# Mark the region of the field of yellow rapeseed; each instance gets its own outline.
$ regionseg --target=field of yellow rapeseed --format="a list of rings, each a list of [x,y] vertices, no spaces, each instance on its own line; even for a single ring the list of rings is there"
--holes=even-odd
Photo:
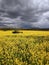
[[[0,29],[0,65],[49,65],[49,31],[32,31],[34,30],[30,31],[26,31],[22,30],[24,31],[19,31],[20,33],[15,33],[17,34],[12,33],[12,31],[1,31]],[[24,32],[22,33],[20,32]]]

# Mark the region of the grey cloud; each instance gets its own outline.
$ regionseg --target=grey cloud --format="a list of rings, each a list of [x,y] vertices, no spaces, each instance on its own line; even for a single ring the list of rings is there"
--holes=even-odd
[[[48,23],[49,19],[49,0],[0,0],[0,24],[3,24],[6,26],[9,27],[21,28],[19,27],[24,28],[37,28],[35,27],[43,28],[49,28],[49,21]],[[9,25],[8,23],[9,23],[13,23]],[[8,24],[5,24],[3,23],[7,23]],[[47,13],[48,11],[48,15]]]
[[[37,22],[33,24],[40,28],[49,28],[49,11],[47,12],[46,12],[42,14],[41,15],[39,18],[38,22]]]

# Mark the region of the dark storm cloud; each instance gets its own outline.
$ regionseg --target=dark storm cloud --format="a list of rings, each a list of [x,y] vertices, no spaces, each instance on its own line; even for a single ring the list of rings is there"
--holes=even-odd
[[[2,23],[3,24],[3,23],[12,23],[12,24],[9,25],[9,24],[4,24],[6,26],[8,27],[9,26],[9,27],[15,27],[15,28],[35,28],[35,27],[44,28],[46,27],[46,28],[49,28],[49,0],[0,0],[0,25]],[[13,23],[15,23],[13,24]]]

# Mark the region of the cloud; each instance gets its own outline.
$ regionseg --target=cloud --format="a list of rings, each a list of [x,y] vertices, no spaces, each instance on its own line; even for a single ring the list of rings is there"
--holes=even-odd
[[[38,22],[37,22],[33,24],[40,28],[49,28],[49,11],[47,12],[46,12],[42,14],[41,15],[39,18]]]
[[[2,24],[8,27],[10,27],[13,28],[11,27],[18,28],[37,28],[35,27],[44,28],[49,28],[49,0],[0,0],[0,24]],[[3,24],[6,23],[8,24]],[[11,23],[13,24],[10,24]]]

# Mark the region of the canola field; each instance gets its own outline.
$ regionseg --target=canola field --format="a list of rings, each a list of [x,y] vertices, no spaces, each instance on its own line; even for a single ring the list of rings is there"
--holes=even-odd
[[[29,30],[31,31],[24,30],[26,31],[22,30],[18,31],[21,33],[16,32],[18,33],[13,33],[13,30],[11,31],[12,30],[8,31],[4,31],[0,30],[0,65],[49,65],[49,31],[37,31]]]

